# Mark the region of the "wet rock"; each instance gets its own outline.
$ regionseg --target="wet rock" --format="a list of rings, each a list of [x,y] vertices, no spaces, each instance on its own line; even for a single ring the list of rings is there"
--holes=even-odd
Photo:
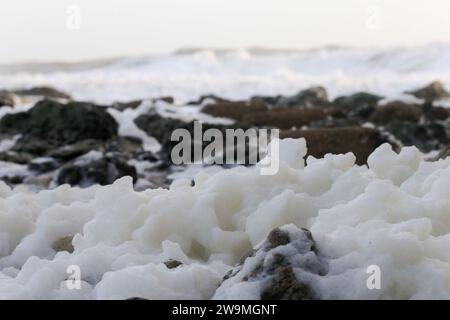
[[[62,167],[58,175],[57,180],[58,185],[64,184],[68,184],[72,186],[88,187],[94,184],[107,185],[112,183],[119,178],[126,176],[132,176],[134,184],[137,180],[137,172],[135,167],[128,164],[121,158],[112,156],[104,156],[98,153],[94,158],[89,154],[79,158],[72,162],[68,163]]]
[[[168,269],[172,269],[177,268],[177,267],[182,265],[183,263],[179,261],[171,259],[168,259],[170,260],[164,262],[164,263]]]
[[[42,158],[36,158],[31,161],[28,166],[29,170],[39,173],[45,173],[56,170],[60,165],[55,159],[48,157],[44,157]]]
[[[9,150],[23,155],[27,154],[34,158],[37,157],[44,156],[52,147],[48,142],[43,139],[30,137],[27,139],[19,139],[15,144],[15,145]]]
[[[178,119],[168,118],[163,117],[153,110],[148,113],[141,115],[137,118],[134,121],[138,127],[149,135],[157,139],[161,145],[162,149],[160,153],[160,157],[163,162],[168,165],[172,165],[171,156],[171,152],[174,146],[178,144],[178,141],[171,141],[172,132],[176,129],[185,129],[190,133],[190,137],[194,137],[194,122],[185,122]],[[207,130],[212,128],[220,130],[224,137],[226,129],[238,129],[247,130],[250,126],[243,124],[235,123],[237,124],[226,125],[202,123],[202,133]],[[210,142],[206,141],[202,141],[202,148],[205,148]],[[192,138],[191,145],[193,151],[193,146],[196,141]],[[192,156],[190,160],[194,161],[194,152],[191,152]]]
[[[14,105],[14,99],[13,95],[8,92],[4,91],[0,91],[0,107],[5,106],[9,106],[13,107]]]
[[[294,127],[299,128],[303,126],[308,125],[312,122],[325,119],[327,116],[323,109],[316,108],[309,109],[274,109],[266,112],[250,114],[245,115],[242,120],[243,123],[260,127],[276,127],[282,129],[290,129]]]
[[[326,89],[320,86],[310,88],[301,91],[295,95],[287,97],[282,97],[277,101],[276,106],[279,107],[308,107],[325,106],[330,105],[327,94]]]
[[[306,138],[308,145],[308,154],[318,158],[323,158],[327,153],[340,154],[344,154],[352,151],[356,157],[356,163],[360,165],[366,164],[368,156],[380,145],[387,142],[392,144],[397,150],[398,148],[394,142],[390,141],[376,129],[356,127],[345,127],[341,128],[324,128],[320,129],[292,130],[282,131],[279,138]]]
[[[87,139],[93,139],[105,141],[117,136],[118,125],[109,113],[102,107],[88,103],[74,102],[63,104],[49,100],[43,100],[38,102],[35,106],[28,111],[5,115],[0,121],[0,133],[16,134],[20,133],[22,136],[19,141],[26,142],[39,139],[44,141],[50,145],[57,147],[74,143]]]
[[[444,124],[440,123],[431,123],[423,124],[403,122],[394,122],[383,127],[383,129],[390,133],[404,145],[402,146],[415,146],[423,152],[429,152],[435,150],[439,150],[450,143],[449,134],[450,128]]]
[[[448,108],[436,106],[437,107],[433,107],[431,111],[431,116],[432,120],[442,121],[447,120],[450,116],[450,109]]]
[[[117,110],[122,111],[126,110],[127,109],[135,109],[139,107],[141,105],[142,101],[143,100],[133,100],[135,101],[123,102],[116,102],[111,105],[111,107]]]
[[[437,161],[441,159],[445,159],[449,157],[450,157],[450,145],[443,147],[442,149],[432,161]]]
[[[105,148],[104,143],[98,140],[90,139],[86,139],[72,144],[63,146],[53,150],[48,153],[49,156],[57,159],[62,162],[66,162],[72,160],[89,152],[95,150],[95,151],[104,152]]]
[[[336,98],[332,104],[343,110],[347,113],[349,117],[355,117],[359,118],[366,119],[374,112],[379,102],[383,97],[364,92],[359,92],[349,96],[343,96]]]
[[[15,94],[16,94],[20,96],[39,96],[47,98],[60,99],[65,99],[69,100],[72,98],[66,93],[61,91],[54,88],[43,86],[39,86],[41,87],[34,87],[27,89],[22,89],[11,91]]]
[[[143,153],[142,140],[135,137],[124,136],[120,136],[114,139],[108,140],[105,144],[105,152],[110,153],[120,154],[120,156],[126,159],[130,159],[135,158],[139,154]]]
[[[421,108],[417,105],[409,104],[399,101],[395,101],[387,104],[376,109],[372,114],[368,120],[374,123],[380,125],[386,124],[397,121],[412,122],[417,122],[421,119],[422,115]]]
[[[239,121],[241,121],[244,116],[248,114],[258,113],[267,111],[267,107],[264,103],[252,102],[220,102],[213,104],[209,104],[202,108],[201,112],[211,115],[215,117],[221,117],[233,119]]]
[[[13,162],[13,163],[22,164],[26,164],[32,160],[34,156],[28,153],[20,153],[13,151],[7,151],[3,152],[0,152],[0,161]]]
[[[296,228],[293,224],[272,230],[266,241],[241,263],[228,272],[215,294],[214,299],[235,299],[235,287],[243,288],[247,285],[254,288],[255,284],[259,287],[259,295],[254,299],[271,300],[306,300],[317,299],[318,297],[312,285],[316,278],[326,275],[328,271],[328,264],[325,258],[318,250],[310,231]]]
[[[426,100],[431,101],[439,99],[448,98],[450,98],[450,93],[446,91],[442,82],[438,81],[435,81],[430,84],[422,88],[412,91],[407,91],[404,93],[410,94],[416,97],[417,98]]]
[[[74,248],[72,244],[73,236],[67,236],[60,239],[59,239],[52,244],[52,249],[56,251],[57,252],[66,251],[73,254]]]

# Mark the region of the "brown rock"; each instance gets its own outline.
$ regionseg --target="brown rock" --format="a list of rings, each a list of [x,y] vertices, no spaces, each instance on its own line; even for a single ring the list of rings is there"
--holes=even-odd
[[[9,106],[13,107],[14,105],[14,100],[13,96],[9,93],[5,91],[0,91],[0,107],[5,106]]]
[[[70,253],[74,252],[74,248],[72,244],[73,236],[66,236],[56,241],[52,244],[52,248],[56,251],[58,252],[62,251],[66,251]]]
[[[413,104],[409,104],[399,101],[394,101],[380,107],[375,110],[369,118],[369,121],[381,125],[390,123],[395,121],[418,122],[422,115],[421,108],[418,106]]]
[[[168,269],[172,269],[177,268],[177,267],[182,265],[183,263],[179,261],[172,259],[170,259],[164,262],[164,263]]]
[[[258,102],[247,102],[218,102],[214,104],[209,104],[202,108],[202,112],[211,115],[215,117],[221,117],[233,119],[239,121],[241,121],[244,116],[248,114],[263,112],[267,111],[267,107],[264,103]]]
[[[440,107],[436,106],[438,107],[433,107],[432,112],[431,110],[432,118],[435,120],[443,120],[441,121],[447,120],[450,116],[450,109],[444,107]]]
[[[380,134],[378,130],[368,128],[354,127],[349,127],[345,128],[326,128],[320,129],[294,130],[282,131],[279,138],[306,138],[308,149],[308,154],[320,159],[326,154],[330,153],[337,154],[344,154],[352,151],[356,157],[356,163],[360,165],[365,164],[369,155],[379,146],[389,141]]]
[[[303,126],[308,125],[312,122],[324,119],[328,116],[326,114],[322,109],[316,108],[312,108],[310,109],[276,109],[261,113],[247,114],[242,119],[242,123],[258,126],[263,126],[276,127],[282,129],[290,129],[294,127],[299,128]]]

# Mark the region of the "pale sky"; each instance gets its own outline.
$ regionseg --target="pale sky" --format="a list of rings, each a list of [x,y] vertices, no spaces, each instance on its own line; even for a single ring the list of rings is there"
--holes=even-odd
[[[3,0],[1,7],[0,32],[0,63],[40,61],[67,61],[169,52],[181,47],[209,47],[240,48],[253,46],[275,48],[308,48],[329,45],[365,46],[415,46],[435,42],[450,42],[450,0],[444,0],[232,0],[14,0]]]

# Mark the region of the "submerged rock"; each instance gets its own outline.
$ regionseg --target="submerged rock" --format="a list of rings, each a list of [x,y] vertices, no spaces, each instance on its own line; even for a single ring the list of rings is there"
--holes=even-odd
[[[305,138],[308,144],[308,154],[318,158],[323,158],[327,153],[340,154],[344,154],[352,151],[356,157],[356,163],[361,165],[366,163],[369,156],[377,147],[384,143],[388,142],[394,144],[384,136],[376,129],[356,127],[344,127],[342,128],[326,128],[316,129],[296,130],[282,131],[279,138]]]
[[[318,250],[310,231],[306,229],[299,229],[293,225],[286,226],[272,230],[263,244],[247,257],[238,265],[228,272],[215,294],[214,299],[242,299],[238,292],[242,292],[248,286],[248,294],[252,295],[251,299],[274,300],[309,300],[318,298],[313,286],[316,277],[320,277],[326,275],[328,271],[328,265],[326,260]]]

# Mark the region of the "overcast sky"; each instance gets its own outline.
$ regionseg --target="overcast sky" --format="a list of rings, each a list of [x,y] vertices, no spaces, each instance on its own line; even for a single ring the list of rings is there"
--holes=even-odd
[[[267,0],[51,0],[3,0],[1,6],[0,33],[0,63],[32,61],[68,61],[139,54],[168,52],[181,47],[246,47],[255,46],[275,48],[307,48],[333,44],[357,46],[412,46],[435,42],[450,42],[450,0],[444,0]]]

